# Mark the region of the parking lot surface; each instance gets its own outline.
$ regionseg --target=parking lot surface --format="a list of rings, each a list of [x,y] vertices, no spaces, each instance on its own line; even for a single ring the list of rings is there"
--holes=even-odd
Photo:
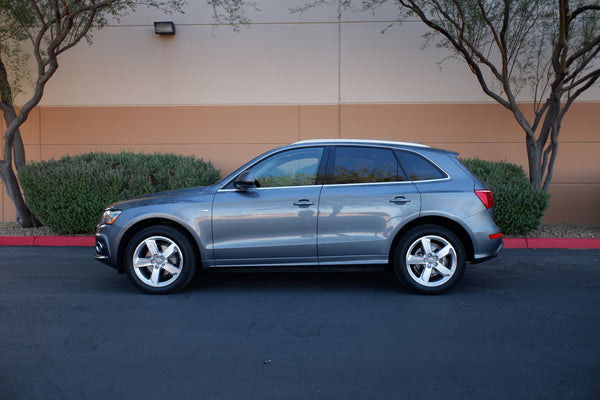
[[[0,247],[0,399],[460,399],[600,399],[600,250],[504,250],[498,259],[468,267],[463,281],[449,294],[433,297],[410,294],[385,272],[307,273],[218,273],[198,277],[185,292],[168,296],[146,296],[133,287],[126,277],[93,260],[91,248],[29,247]]]

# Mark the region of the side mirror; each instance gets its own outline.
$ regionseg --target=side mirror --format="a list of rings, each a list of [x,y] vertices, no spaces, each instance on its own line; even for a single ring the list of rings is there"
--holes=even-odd
[[[252,170],[247,170],[242,173],[237,177],[233,183],[234,186],[238,189],[243,190],[247,190],[250,188],[256,187],[255,181],[254,174]]]

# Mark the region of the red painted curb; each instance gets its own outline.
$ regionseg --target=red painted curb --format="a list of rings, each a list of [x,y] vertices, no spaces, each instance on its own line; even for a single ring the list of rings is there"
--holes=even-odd
[[[527,245],[527,239],[523,238],[514,238],[506,239],[508,238],[503,238],[504,249],[524,249],[528,248]]]
[[[509,249],[518,249],[522,248],[537,249],[562,248],[563,249],[600,249],[600,238],[503,238],[504,248]]]
[[[577,238],[503,238],[504,248],[509,249],[545,249],[552,248],[575,249],[600,249],[600,238],[593,239],[585,238],[581,239]],[[0,236],[0,246],[93,246],[95,242],[94,236]]]
[[[35,237],[31,236],[23,236],[25,237],[17,236],[2,236],[0,239],[0,245],[9,246],[30,246],[34,245]]]
[[[93,246],[95,242],[95,238],[92,236],[0,236],[0,246]]]

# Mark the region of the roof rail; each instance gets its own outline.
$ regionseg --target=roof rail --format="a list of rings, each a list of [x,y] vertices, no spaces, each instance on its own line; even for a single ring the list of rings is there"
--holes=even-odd
[[[424,145],[419,143],[396,141],[380,140],[358,139],[311,139],[309,140],[304,140],[293,143],[294,144],[324,143],[328,142],[337,143],[352,143],[375,144],[398,145],[428,148],[431,146]]]

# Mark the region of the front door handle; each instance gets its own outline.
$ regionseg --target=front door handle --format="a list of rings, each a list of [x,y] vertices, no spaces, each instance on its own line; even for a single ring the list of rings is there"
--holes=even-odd
[[[314,202],[311,201],[307,199],[302,199],[292,203],[296,206],[307,206],[314,205]]]
[[[393,203],[402,204],[404,204],[410,202],[411,200],[403,196],[396,196],[396,197],[390,200],[389,201]]]

